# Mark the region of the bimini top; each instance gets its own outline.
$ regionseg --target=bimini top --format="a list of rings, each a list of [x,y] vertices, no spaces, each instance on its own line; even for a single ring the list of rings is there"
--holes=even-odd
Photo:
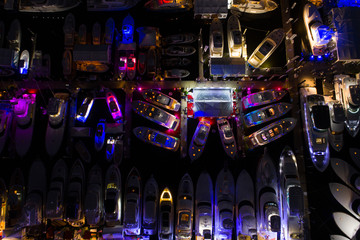
[[[312,106],[312,117],[314,125],[316,129],[326,129],[330,127],[330,118],[329,107],[326,105],[316,105]]]

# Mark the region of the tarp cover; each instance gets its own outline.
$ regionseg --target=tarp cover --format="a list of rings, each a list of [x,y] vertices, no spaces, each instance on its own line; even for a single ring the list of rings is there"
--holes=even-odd
[[[194,108],[194,117],[222,117],[222,116],[226,117],[231,115],[233,111],[233,107],[232,90],[231,88],[193,88]]]

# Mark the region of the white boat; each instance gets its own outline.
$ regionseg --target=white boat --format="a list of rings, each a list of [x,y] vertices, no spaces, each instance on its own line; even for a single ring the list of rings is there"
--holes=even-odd
[[[94,165],[90,170],[88,175],[87,190],[84,207],[84,211],[86,223],[91,227],[95,227],[101,225],[102,223],[104,211],[103,207],[104,205],[103,199],[103,195],[104,187],[103,189],[102,170],[99,165]]]
[[[13,113],[11,107],[11,105],[3,105],[1,106],[0,107],[0,154],[3,152],[4,148],[5,147],[11,130],[13,117]]]
[[[105,94],[106,92],[106,101],[108,106],[109,112],[110,112],[112,117],[115,122],[121,122],[123,117],[122,114],[121,110],[120,105],[117,98],[115,93],[109,89],[106,89]]]
[[[345,116],[344,110],[342,104],[338,101],[330,101],[326,103],[329,107],[330,117],[330,127],[328,130],[328,138],[329,142],[333,149],[339,152],[342,148],[344,144],[344,139],[343,135]]]
[[[105,120],[101,120],[97,125],[95,135],[95,141],[94,146],[96,151],[100,151],[103,147],[105,142]]]
[[[171,69],[167,70],[164,70],[164,78],[173,78],[182,79],[187,77],[191,74],[190,73],[188,70],[182,69]]]
[[[168,47],[164,50],[165,55],[169,56],[173,56],[182,57],[189,56],[195,53],[196,51],[196,50],[193,46],[183,45],[172,45]]]
[[[22,222],[22,218],[24,215],[25,192],[25,182],[23,174],[20,168],[16,168],[12,174],[10,179],[8,195],[8,214],[7,227],[14,227],[19,226],[21,227],[24,223]]]
[[[78,38],[79,44],[83,44],[83,45],[87,44],[87,28],[85,24],[81,24],[79,27]]]
[[[145,100],[154,104],[161,107],[165,108],[169,110],[175,111],[179,111],[180,107],[180,103],[175,99],[159,91],[153,89],[144,90],[142,94]]]
[[[223,57],[224,45],[224,40],[223,29],[222,24],[220,19],[216,18],[215,17],[212,21],[210,28],[210,34],[209,32],[210,37],[209,41],[210,53],[210,57],[213,58],[221,58]]]
[[[339,228],[348,238],[353,239],[358,239],[357,235],[359,235],[357,233],[360,227],[360,223],[359,221],[348,214],[341,212],[334,212],[333,215],[334,220],[336,224]]]
[[[161,240],[173,240],[174,228],[174,205],[172,196],[170,190],[166,187],[162,192],[159,203],[159,218],[158,223],[159,221],[158,232],[158,239]]]
[[[360,172],[358,171],[353,167],[345,161],[337,158],[331,158],[331,165],[334,171],[342,181],[346,184],[354,191],[359,194],[360,194]]]
[[[29,70],[30,60],[30,56],[28,50],[23,50],[20,55],[19,66],[19,73],[23,75],[24,75],[28,74]]]
[[[25,1],[20,1],[19,4],[18,10],[21,12],[37,12],[41,13],[46,12],[62,12],[67,11],[74,8],[78,6],[81,2],[80,0],[66,0],[62,1],[50,0],[43,1],[29,0],[23,0]]]
[[[235,8],[236,9],[242,13],[243,12],[251,14],[261,14],[269,12],[275,10],[278,6],[278,5],[275,1],[271,0],[234,0],[232,4],[232,8],[231,9]]]
[[[243,39],[240,22],[237,16],[233,15],[232,15],[228,18],[227,23],[227,37],[229,53],[229,56],[233,58],[240,58],[242,55],[242,50],[244,46]]]
[[[158,185],[154,177],[152,175],[147,181],[144,188],[143,203],[143,211],[142,220],[143,234],[146,235],[156,235],[157,233],[157,228],[158,222],[157,220],[158,216],[159,194]]]
[[[197,40],[197,36],[191,33],[179,33],[177,34],[169,35],[164,37],[164,43],[165,45],[180,44],[189,44],[194,42]]]
[[[89,115],[93,105],[94,101],[95,100],[91,97],[85,97],[81,105],[78,110],[75,118],[80,121],[84,123],[87,119]]]
[[[92,44],[95,45],[100,45],[101,41],[101,26],[99,22],[95,22],[97,23],[94,23],[92,30]]]
[[[254,184],[252,179],[248,172],[244,168],[240,173],[237,179],[236,186],[236,235],[237,239],[241,239],[241,236],[244,240],[247,237],[253,239],[257,236],[257,224],[255,214],[255,197]]]
[[[211,126],[209,121],[205,119],[203,119],[199,121],[199,122],[196,129],[191,141],[188,152],[191,161],[193,161],[197,159],[201,156],[204,149]]]
[[[64,52],[62,61],[63,75],[66,76],[71,75],[73,66],[72,58],[72,54],[70,50],[68,49],[67,48]]]
[[[358,148],[349,148],[349,153],[352,160],[359,169],[360,167],[360,149]]]
[[[3,232],[7,226],[6,222],[7,220],[7,215],[8,205],[7,207],[8,199],[8,190],[7,190],[5,182],[3,178],[0,178],[0,207],[1,205],[0,210],[0,232]]]
[[[112,162],[117,165],[120,165],[121,161],[122,162],[124,150],[123,138],[122,136],[118,136],[116,137],[109,137],[106,142],[106,159],[108,162]]]
[[[274,89],[267,89],[269,90],[259,91],[261,92],[252,93],[246,96],[241,99],[243,105],[243,109],[245,110],[252,107],[255,107],[275,102],[280,100],[286,95],[286,91],[282,89],[278,90]]]
[[[222,144],[223,147],[227,155],[233,159],[235,159],[235,158],[237,154],[237,146],[233,132],[228,120],[225,118],[220,118],[218,119],[217,120],[217,124],[220,137]]]
[[[107,226],[113,226],[117,225],[121,223],[122,205],[122,193],[121,189],[122,185],[121,179],[121,175],[120,171],[116,165],[111,164],[108,169],[105,176],[105,192],[104,201],[105,221]]]
[[[329,187],[332,194],[335,199],[350,213],[357,219],[360,220],[360,211],[359,207],[360,195],[351,190],[350,188],[342,184],[338,183],[329,183]]]
[[[105,44],[110,45],[113,43],[114,36],[115,24],[115,23],[112,17],[108,18],[105,24],[105,28],[104,39]]]
[[[72,13],[68,13],[65,19],[65,22],[63,27],[64,35],[64,44],[65,48],[71,48],[74,46],[75,30],[75,17]]]

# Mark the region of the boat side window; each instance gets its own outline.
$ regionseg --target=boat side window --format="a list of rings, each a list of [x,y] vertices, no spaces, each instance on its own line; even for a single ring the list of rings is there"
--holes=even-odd
[[[217,48],[221,48],[222,46],[222,35],[219,33],[215,33],[214,36],[214,47]]]
[[[258,51],[265,56],[266,55],[272,50],[273,46],[269,41],[266,41],[259,49]]]

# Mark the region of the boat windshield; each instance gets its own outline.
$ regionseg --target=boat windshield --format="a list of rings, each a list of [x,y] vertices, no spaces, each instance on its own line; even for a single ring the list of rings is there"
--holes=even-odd
[[[118,62],[119,67],[125,67],[126,61],[121,58],[120,57],[119,64]]]
[[[204,125],[203,124],[200,128],[199,133],[198,131],[197,137],[198,139],[203,140],[206,138],[207,132],[208,127]]]
[[[265,56],[266,55],[272,50],[273,46],[274,45],[270,43],[272,42],[266,41],[265,42],[261,47],[260,47],[258,51]]]
[[[114,98],[111,98],[109,101],[109,107],[112,113],[120,111],[119,110],[119,109]]]
[[[242,39],[241,32],[237,30],[235,31],[233,31],[232,34],[233,39],[234,43],[234,45],[241,45],[242,43]]]
[[[220,33],[214,33],[213,39],[214,37],[214,47],[217,48],[222,48],[223,43],[221,42],[223,41],[222,34]]]
[[[49,115],[54,115],[58,113],[60,105],[60,101],[56,98],[50,98],[49,101],[48,105],[47,112]]]
[[[226,138],[230,138],[233,137],[233,133],[230,127],[228,126],[227,125],[224,129],[224,134]]]
[[[147,107],[146,112],[147,115],[152,118],[162,123],[166,123],[168,121],[169,117],[166,113],[166,112],[154,107]]]
[[[130,68],[132,68],[136,65],[135,64],[132,58],[129,58],[128,61],[128,65],[126,65]]]
[[[181,212],[179,218],[179,225],[182,226],[190,227],[190,216],[189,212]]]
[[[164,105],[169,105],[170,103],[170,98],[167,97],[161,94],[158,94],[156,97],[156,101]]]
[[[317,130],[324,130],[330,127],[330,120],[329,107],[326,105],[315,105],[311,107],[311,118],[314,125],[314,128]]]
[[[345,115],[344,110],[342,104],[334,104],[333,107],[333,121],[336,122],[344,122],[345,120]]]
[[[108,213],[114,213],[116,209],[116,203],[114,198],[108,198],[110,199],[106,199],[104,202],[105,208],[105,212]],[[116,195],[113,193],[112,193],[112,194]]]
[[[360,105],[360,86],[356,85],[351,85],[350,87],[349,85],[350,96],[351,102],[353,105],[358,106]]]
[[[167,137],[161,134],[157,133],[153,133],[151,136],[151,140],[150,138],[151,141],[156,143],[165,144],[167,140]]]

